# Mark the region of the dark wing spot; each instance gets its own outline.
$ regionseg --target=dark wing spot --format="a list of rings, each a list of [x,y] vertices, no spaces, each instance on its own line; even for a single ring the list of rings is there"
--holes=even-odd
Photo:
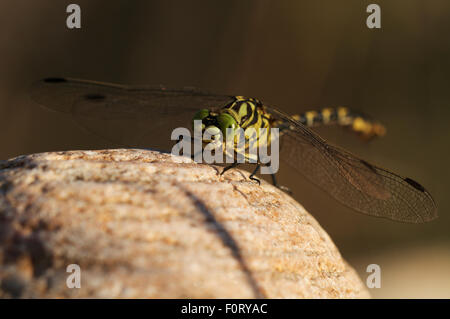
[[[425,188],[421,185],[415,181],[409,178],[406,178],[403,180],[412,186],[416,189],[422,192],[426,191],[425,190]]]
[[[85,99],[90,100],[103,100],[107,97],[106,96],[101,94],[96,93],[93,93],[85,95]]]
[[[63,78],[59,78],[53,77],[55,78],[47,78],[43,80],[44,82],[49,83],[60,83],[67,82],[67,80]]]

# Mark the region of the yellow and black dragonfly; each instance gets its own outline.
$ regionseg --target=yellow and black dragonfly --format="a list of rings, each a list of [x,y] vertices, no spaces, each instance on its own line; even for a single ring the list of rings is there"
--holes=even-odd
[[[179,127],[191,128],[194,119],[201,120],[205,127],[215,126],[220,130],[231,127],[256,127],[279,128],[282,146],[280,152],[280,158],[343,204],[359,212],[369,215],[403,222],[418,223],[430,221],[437,217],[435,202],[429,192],[417,182],[369,163],[344,150],[329,144],[309,128],[321,124],[337,124],[349,127],[366,138],[384,135],[384,127],[363,115],[351,111],[346,108],[331,108],[290,116],[255,99],[236,96],[211,94],[194,88],[171,89],[160,86],[152,87],[137,87],[83,80],[64,78],[48,78],[34,84],[31,91],[32,98],[40,104],[56,111],[71,114],[76,122],[90,131],[117,143],[134,147],[167,149],[173,129]]]

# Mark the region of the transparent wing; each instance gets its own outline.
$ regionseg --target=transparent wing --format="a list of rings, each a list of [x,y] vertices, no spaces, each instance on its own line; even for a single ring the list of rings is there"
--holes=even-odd
[[[71,114],[78,123],[92,132],[120,144],[135,147],[149,147],[165,149],[174,143],[170,139],[171,131],[177,127],[190,128],[193,114],[201,108],[216,109],[222,107],[232,100],[232,96],[211,94],[194,89],[169,89],[162,87],[133,87],[89,81],[72,79],[53,78],[40,81],[33,86],[31,96],[37,102],[53,110]],[[408,178],[404,178],[386,170],[368,163],[345,151],[328,144],[316,134],[280,111],[268,108],[272,115],[290,128],[283,133],[282,141],[281,158],[313,182],[344,204],[360,212],[370,215],[399,221],[416,223],[428,221],[437,217],[435,204],[430,194],[418,183]]]
[[[343,150],[328,144],[314,132],[285,114],[272,108],[267,108],[274,118],[281,120],[288,129],[282,132],[280,158],[286,161],[291,166],[343,204],[352,208],[359,212],[373,216],[386,218],[402,222],[419,223],[429,221],[437,217],[436,206],[430,194],[418,183],[411,179],[402,177],[385,169],[373,165]]]
[[[154,87],[136,87],[67,78],[50,78],[36,82],[31,89],[31,99],[52,110],[71,114],[76,122],[88,130],[113,142],[132,147],[166,149],[175,143],[170,139],[172,130],[178,127],[192,128],[192,117],[199,109],[206,108],[214,110],[223,106],[233,98],[225,95],[217,95],[191,88],[171,89],[160,86]]]

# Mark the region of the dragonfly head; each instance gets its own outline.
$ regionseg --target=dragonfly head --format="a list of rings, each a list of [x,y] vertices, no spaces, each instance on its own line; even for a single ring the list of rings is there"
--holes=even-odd
[[[193,126],[196,121],[201,121],[202,136],[204,136],[205,131],[208,131],[209,135],[212,136],[212,139],[203,139],[203,142],[209,142],[218,138],[220,134],[225,138],[230,130],[234,131],[238,126],[236,119],[231,115],[227,113],[223,112],[219,113],[212,112],[207,109],[202,109],[195,114],[193,118]]]

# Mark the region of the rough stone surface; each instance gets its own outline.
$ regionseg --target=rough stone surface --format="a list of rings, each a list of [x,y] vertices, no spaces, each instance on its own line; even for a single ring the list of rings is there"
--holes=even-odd
[[[369,297],[368,293],[352,268],[345,263],[334,244],[312,216],[299,204],[286,194],[264,182],[260,186],[249,180],[247,172],[234,169],[220,177],[221,167],[194,163],[189,160],[182,164],[168,154],[144,150],[117,149],[96,151],[71,151],[36,154],[0,162],[0,297],[24,297],[63,298],[67,297],[208,298],[348,298]],[[65,268],[72,263],[81,266],[81,288],[67,289],[66,281],[69,275]]]

